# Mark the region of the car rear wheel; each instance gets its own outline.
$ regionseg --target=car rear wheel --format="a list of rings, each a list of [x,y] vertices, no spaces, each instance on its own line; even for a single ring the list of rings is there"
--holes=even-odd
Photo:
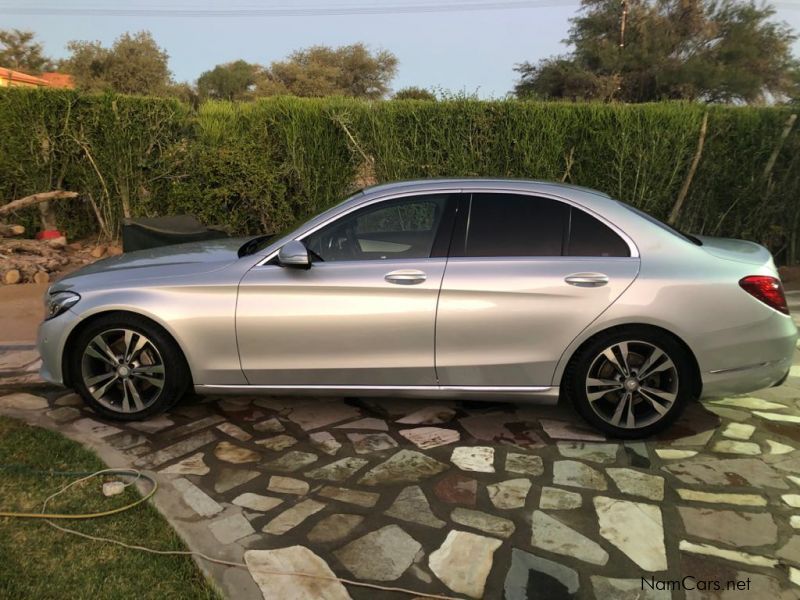
[[[70,352],[70,370],[76,390],[97,413],[108,418],[122,420],[135,420],[144,419],[164,411],[177,402],[185,392],[189,382],[189,371],[178,345],[160,328],[143,318],[110,316],[99,319],[80,332]]]
[[[565,374],[564,385],[566,393],[579,414],[596,428],[613,437],[624,438],[640,438],[659,432],[675,421],[692,395],[692,366],[685,350],[676,340],[666,333],[642,328],[626,330],[599,336],[581,349],[571,362]]]

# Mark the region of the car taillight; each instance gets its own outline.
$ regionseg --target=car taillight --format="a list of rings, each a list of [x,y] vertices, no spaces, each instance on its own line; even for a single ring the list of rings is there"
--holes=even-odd
[[[746,276],[739,281],[739,285],[746,291],[754,297],[774,309],[788,315],[789,311],[782,285],[779,279],[769,276],[754,276]]]

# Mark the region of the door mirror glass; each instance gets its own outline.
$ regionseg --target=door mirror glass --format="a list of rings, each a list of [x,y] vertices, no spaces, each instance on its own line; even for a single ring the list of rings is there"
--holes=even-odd
[[[302,242],[297,240],[292,240],[287,243],[279,250],[278,257],[279,264],[284,267],[307,269],[311,268],[311,261],[308,250]]]

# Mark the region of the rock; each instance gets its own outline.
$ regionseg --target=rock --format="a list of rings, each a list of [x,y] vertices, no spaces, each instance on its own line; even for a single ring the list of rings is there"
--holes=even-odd
[[[408,486],[401,491],[391,506],[385,512],[386,515],[401,520],[420,524],[435,528],[440,528],[446,525],[445,521],[438,518],[432,512],[427,498],[422,490],[419,486]]]
[[[202,517],[210,517],[221,512],[223,508],[195,485],[183,478],[179,478],[172,482],[173,487],[179,492],[184,503],[197,514]]]
[[[94,258],[98,259],[102,257],[106,254],[106,247],[102,245],[97,245],[90,251],[90,255]]]
[[[509,520],[479,511],[460,507],[456,507],[452,512],[450,517],[453,522],[468,527],[479,530],[490,535],[505,538],[511,537],[515,529],[514,523]]]
[[[308,431],[316,429],[349,419],[355,418],[361,415],[357,408],[344,404],[338,401],[330,401],[328,402],[316,402],[303,405],[293,408],[288,418],[300,426],[303,430]]]
[[[659,501],[664,499],[664,481],[663,477],[652,475],[631,469],[623,468],[608,468],[607,472],[622,493],[643,497]]]
[[[778,455],[790,453],[796,449],[791,446],[772,440],[766,440],[769,450],[769,454]]]
[[[336,454],[341,447],[341,443],[338,442],[333,435],[328,432],[317,432],[309,435],[309,438],[312,445],[318,450],[332,456]]]
[[[581,507],[582,503],[582,498],[580,494],[550,487],[543,487],[540,498],[539,509],[569,510]]]
[[[319,491],[319,495],[327,498],[368,508],[373,507],[381,496],[375,493],[330,486],[325,486]]]
[[[214,442],[217,438],[212,431],[206,431],[194,435],[153,453],[152,454],[143,456],[140,460],[142,464],[148,465],[154,468],[188,454],[194,452],[207,445]],[[90,419],[84,419],[81,421],[90,421]],[[78,422],[73,423],[73,427],[77,425]],[[136,465],[141,467],[138,460]]]
[[[19,283],[21,280],[21,274],[19,270],[15,269],[10,269],[4,273],[3,278],[3,282],[7,285],[13,285]]]
[[[711,404],[728,407],[743,408],[754,410],[768,410],[785,409],[786,407],[782,404],[772,402],[758,398],[750,397],[742,397],[738,398],[730,398],[710,401]]]
[[[510,452],[506,455],[505,470],[510,473],[526,474],[532,476],[538,476],[543,474],[544,470],[543,462],[541,457]]]
[[[46,412],[46,416],[57,423],[65,423],[77,419],[81,415],[80,411],[73,407],[64,406]]]
[[[391,449],[397,447],[397,443],[392,437],[385,433],[370,434],[354,433],[348,433],[347,436],[353,445],[355,452],[359,454],[364,454]]]
[[[271,437],[256,441],[255,443],[267,449],[278,452],[297,444],[297,440],[293,437],[289,435],[278,435]]]
[[[441,501],[452,504],[462,504],[472,506],[476,504],[477,484],[476,480],[457,473],[450,473],[437,482],[434,487],[434,491],[436,495]]]
[[[729,510],[718,510],[704,507],[700,508],[680,506],[678,511],[684,524],[685,530],[695,536],[738,547],[758,546],[766,544],[773,544],[777,542],[777,527],[770,513],[753,513],[737,512]]]
[[[323,509],[326,505],[311,499],[307,499],[284,511],[274,518],[263,527],[262,531],[269,534],[277,535],[281,535],[299,525],[307,518]]]
[[[413,425],[428,425],[444,423],[451,421],[457,412],[451,408],[440,406],[426,406],[396,421],[398,424]]]
[[[550,438],[555,439],[583,441],[605,441],[605,437],[593,430],[567,422],[554,420],[541,419],[540,423],[545,432]]]
[[[266,512],[281,504],[284,500],[277,498],[251,493],[242,493],[233,500],[233,504],[253,511]]]
[[[305,547],[297,545],[291,547],[269,550],[247,550],[243,556],[251,575],[261,590],[265,600],[306,600],[310,599],[327,600],[350,600],[350,596],[342,583],[335,579],[335,574],[321,558]],[[285,575],[287,571],[321,576],[316,577]]]
[[[209,523],[208,527],[213,536],[222,544],[230,544],[242,538],[255,533],[255,531],[246,518],[240,514],[234,514]]]
[[[400,430],[399,434],[413,443],[421,449],[426,449],[454,443],[460,441],[460,435],[458,431],[449,429],[434,427],[420,427],[420,428]]]
[[[800,495],[796,494],[785,494],[781,496],[781,498],[785,504],[794,508],[800,508]]]
[[[388,426],[384,420],[375,418],[364,418],[359,420],[336,426],[337,429],[362,429],[384,431],[388,431]]]
[[[116,449],[124,451],[130,451],[135,448],[142,447],[148,441],[146,436],[136,433],[122,432],[106,439],[107,442]]]
[[[107,248],[107,255],[110,256],[117,256],[123,254],[123,250],[121,246],[117,246],[113,245]]]
[[[309,485],[307,482],[293,478],[281,476],[271,476],[268,485],[268,490],[274,492],[286,494],[291,494],[301,496],[306,495],[309,491]]]
[[[758,444],[751,442],[746,442],[731,440],[723,440],[715,443],[711,450],[715,452],[732,454],[749,455],[760,455],[760,450]]]
[[[553,478],[554,484],[559,485],[592,489],[603,491],[607,489],[607,484],[605,479],[600,472],[580,462],[568,460],[562,461],[554,461],[553,466],[554,473]]]
[[[759,459],[749,458],[723,459],[715,457],[703,457],[690,461],[671,464],[662,468],[670,473],[686,484],[725,486],[788,489],[787,484],[776,470]]]
[[[658,506],[643,503],[620,500],[601,496],[596,496],[594,502],[600,528],[600,534],[629,557],[635,563],[645,571],[661,571],[667,568],[662,515]]]
[[[463,446],[454,449],[451,455],[451,462],[462,470],[467,471],[482,472],[491,473],[496,472],[493,465],[494,457],[494,448],[490,447],[480,446],[469,447]]]
[[[196,420],[176,428],[170,432],[170,437],[176,439],[215,425],[226,420],[220,415],[211,415],[200,419]],[[203,408],[196,406],[192,408]]]
[[[759,495],[751,494],[723,493],[716,493],[699,491],[679,488],[677,492],[681,499],[716,504],[727,504],[753,506],[767,506],[767,499]]]
[[[58,398],[55,402],[55,406],[81,406],[84,404],[81,397],[74,393],[70,393],[65,395]]]
[[[204,460],[204,453],[199,452],[161,470],[162,473],[188,475],[206,475],[210,470]]]
[[[253,430],[263,433],[280,433],[286,430],[285,428],[277,418],[273,417],[260,422],[253,425]]]
[[[703,431],[686,436],[678,438],[672,441],[670,445],[674,447],[697,446],[705,446],[715,432],[714,428],[707,431]]]
[[[495,507],[499,509],[512,509],[524,507],[526,499],[531,487],[530,479],[520,478],[500,482],[488,485],[487,490],[490,500]]]
[[[753,414],[767,420],[771,421],[793,423],[800,423],[800,416],[790,415],[775,413],[759,411],[753,411]]]
[[[615,462],[618,449],[618,444],[577,442],[573,441],[571,442],[557,442],[558,452],[563,456],[569,458],[576,458],[601,463]]]
[[[259,461],[261,457],[257,452],[238,446],[224,440],[218,444],[214,451],[214,455],[220,460],[235,464],[241,464]]]
[[[795,529],[800,529],[800,515],[794,515],[790,517],[790,526]]]
[[[360,480],[359,484],[372,486],[377,485],[399,483],[415,483],[433,476],[447,469],[446,465],[428,456],[415,451],[407,450],[400,450],[387,460],[368,471]]]
[[[309,471],[305,473],[306,477],[314,479],[320,479],[337,482],[345,480],[369,463],[367,459],[352,457],[347,457]]]
[[[316,454],[298,451],[290,451],[284,455],[265,464],[266,470],[273,470],[281,472],[293,472],[303,468],[313,463],[318,459]]]
[[[755,430],[755,426],[743,423],[729,423],[722,433],[726,437],[739,440],[749,440]]]
[[[422,547],[417,541],[396,525],[389,525],[367,534],[351,542],[333,553],[343,566],[358,579],[378,581],[393,581],[399,578],[411,566],[415,557]]]
[[[670,460],[683,459],[693,457],[697,455],[697,451],[686,450],[666,449],[656,449],[655,451],[659,458],[666,460]]]
[[[558,554],[575,558],[588,563],[602,566],[607,563],[609,557],[606,551],[595,542],[582,534],[543,512],[535,509],[532,516],[532,530],[531,545],[537,548]]]
[[[309,532],[307,537],[311,543],[324,543],[338,541],[347,537],[357,527],[364,521],[364,517],[360,515],[346,514],[334,514],[319,521]]]
[[[795,564],[800,564],[800,536],[794,534],[784,546],[777,550],[776,555],[778,557]]]
[[[542,448],[544,444],[539,436],[529,429],[523,429],[518,414],[502,413],[475,414],[459,419],[460,423],[471,436],[480,441],[491,442],[493,446],[499,444],[512,444],[525,448]],[[520,426],[514,426],[513,431],[507,425],[511,423],[515,423]]]
[[[233,397],[231,398],[224,398],[217,401],[217,406],[223,411],[227,413],[242,413],[251,409],[252,399],[250,398],[239,398]]]
[[[217,429],[230,436],[240,441],[247,441],[253,437],[248,433],[236,425],[229,422],[225,422],[217,425]]]
[[[572,597],[579,589],[579,576],[575,570],[555,562],[530,554],[519,549],[513,547],[511,566],[506,576],[504,587],[505,596],[506,600],[526,600],[530,598],[547,598],[551,599]],[[605,596],[596,596],[602,598]]]
[[[642,578],[636,579],[630,579],[612,578],[595,575],[590,577],[595,598],[604,598],[616,600],[670,600],[672,596],[671,592],[667,590],[650,589],[648,586],[643,585]]]
[[[501,541],[496,539],[457,530],[451,530],[440,547],[430,554],[428,563],[431,570],[445,585],[454,592],[476,598],[483,598],[485,584],[493,563],[493,554],[501,546]]]
[[[47,283],[51,280],[49,274],[45,271],[40,270],[34,273],[33,278],[34,283],[41,284]]]
[[[736,562],[757,566],[772,568],[778,565],[778,560],[763,556],[750,554],[739,551],[719,548],[708,544],[698,544],[690,542],[686,540],[681,540],[679,544],[679,549],[684,552],[708,556],[713,556]]]
[[[238,468],[222,467],[216,474],[214,478],[214,491],[221,494],[248,482],[260,475],[257,471]]]
[[[130,422],[127,425],[132,428],[145,433],[156,433],[173,426],[175,421],[162,414],[148,419],[147,420]]]
[[[11,409],[28,411],[35,410],[43,410],[49,408],[49,404],[45,398],[26,393],[14,393],[0,397],[0,408],[7,409]]]

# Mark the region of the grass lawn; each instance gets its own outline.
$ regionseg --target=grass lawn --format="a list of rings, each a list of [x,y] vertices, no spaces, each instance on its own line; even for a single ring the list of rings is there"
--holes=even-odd
[[[40,520],[0,518],[0,599],[87,598],[141,599],[146,598],[220,598],[219,593],[205,578],[189,556],[158,556],[113,545],[84,539],[55,530]],[[93,453],[56,433],[0,417],[0,465],[24,464],[40,470],[97,471],[106,467]],[[166,521],[150,505],[141,505],[131,510],[107,517],[85,521],[57,521],[61,525],[86,533],[162,550],[186,550],[185,546]],[[39,512],[45,498],[79,476],[61,476],[39,475],[18,471],[0,470],[0,511]],[[138,492],[130,485],[123,494],[109,499],[101,494],[102,478],[95,478],[68,491],[48,504],[48,512],[97,512],[130,503],[138,497]]]

